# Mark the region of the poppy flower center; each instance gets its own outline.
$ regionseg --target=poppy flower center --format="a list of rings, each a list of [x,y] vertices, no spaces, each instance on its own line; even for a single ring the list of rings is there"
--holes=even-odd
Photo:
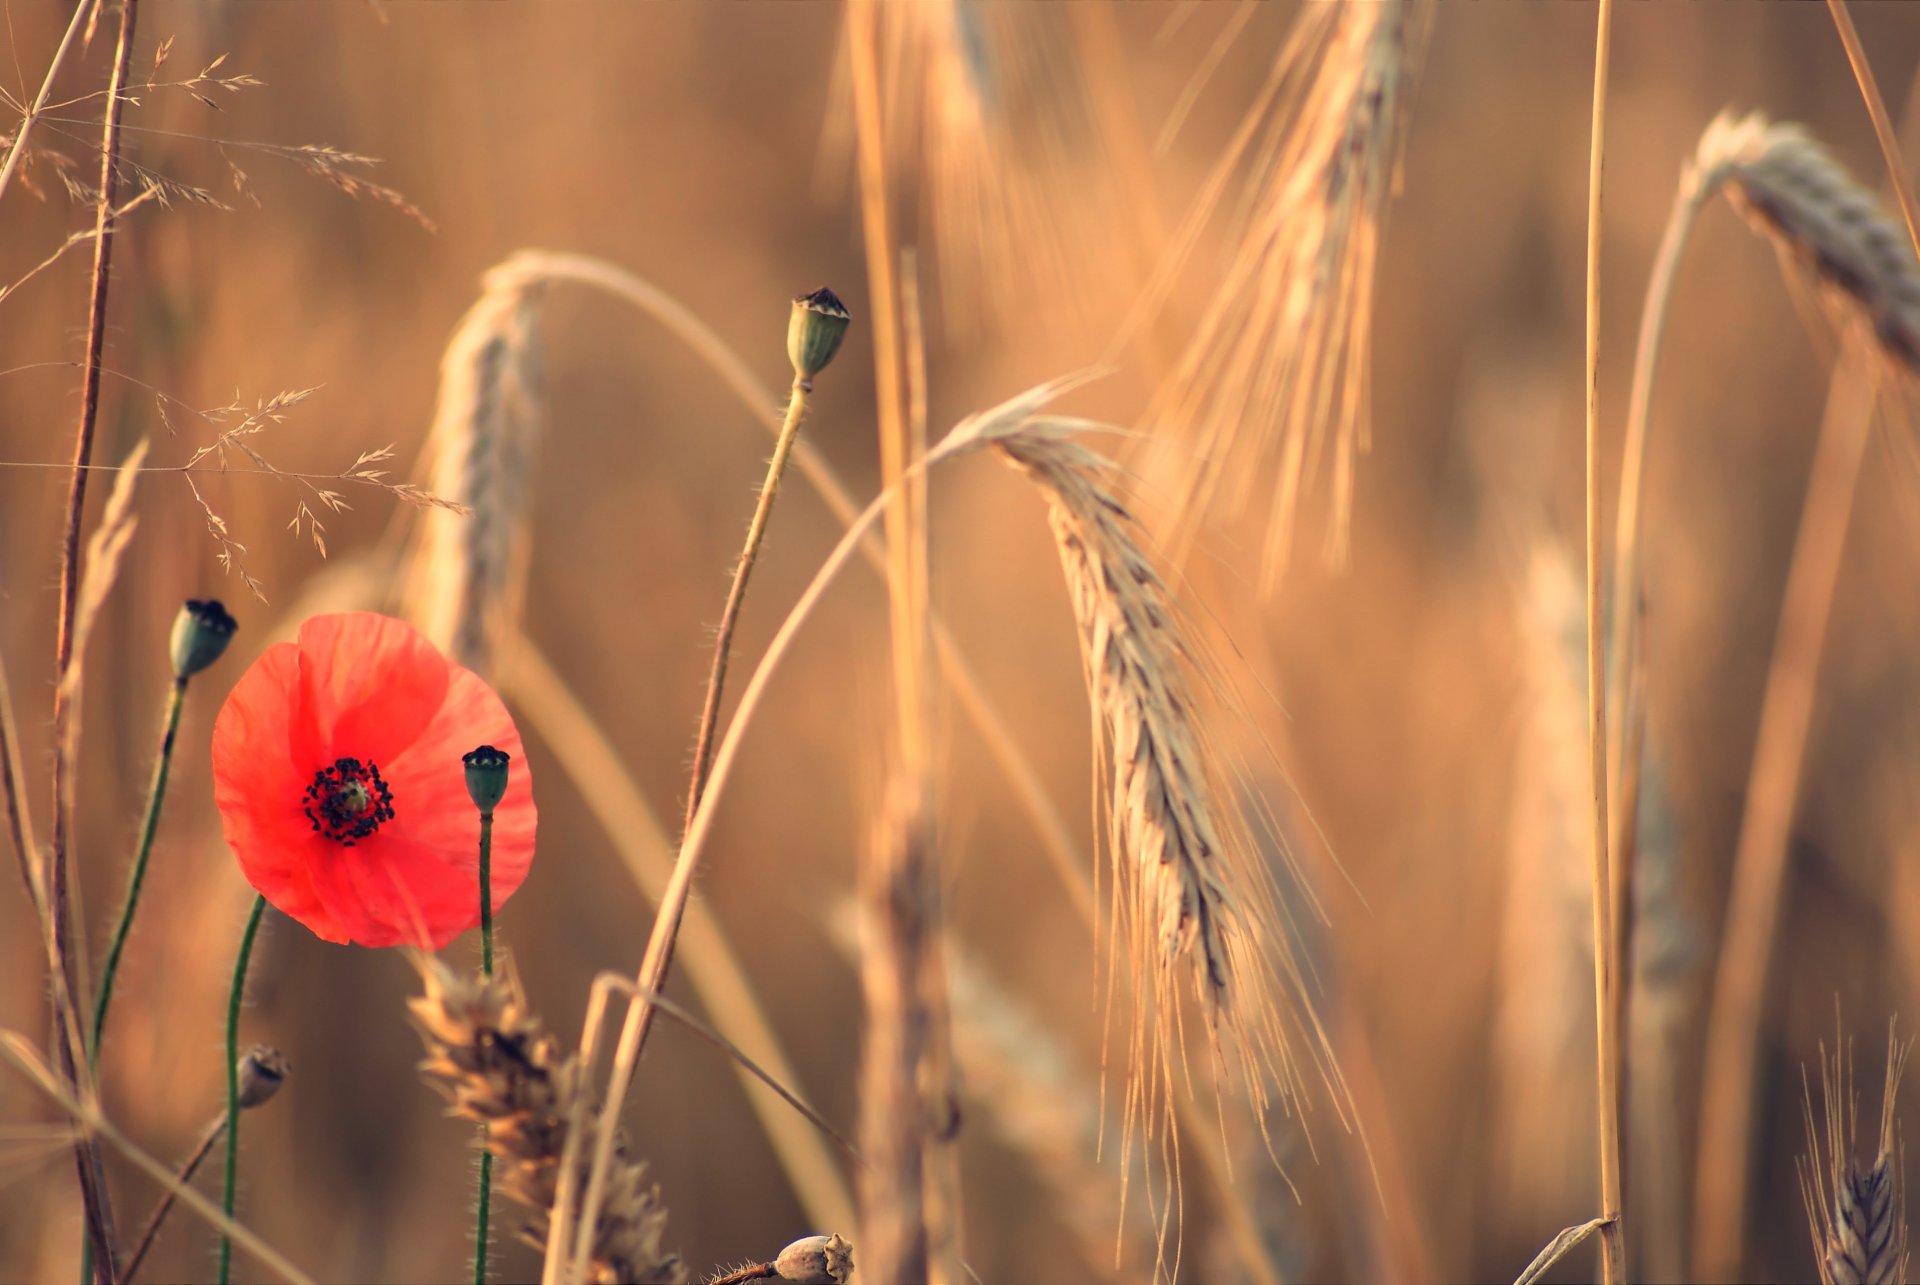
[[[317,771],[306,791],[303,809],[314,830],[344,846],[354,846],[357,841],[375,833],[381,824],[393,818],[392,792],[374,764],[343,756],[329,766]]]

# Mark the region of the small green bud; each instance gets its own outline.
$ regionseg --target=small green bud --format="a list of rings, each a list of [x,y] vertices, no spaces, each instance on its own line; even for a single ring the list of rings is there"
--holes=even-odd
[[[508,786],[510,754],[489,745],[482,745],[464,756],[465,777],[470,796],[481,813],[490,815],[503,797]]]
[[[780,1252],[775,1261],[779,1281],[800,1285],[843,1285],[852,1275],[853,1263],[850,1243],[838,1234],[824,1236],[816,1235],[795,1241]]]
[[[827,366],[835,356],[850,323],[850,313],[830,288],[822,288],[793,299],[788,338],[788,352],[798,383],[810,387],[811,379]]]
[[[238,624],[218,600],[187,600],[177,616],[172,629],[170,641],[171,662],[177,679],[184,681],[213,664],[227,650]]]
[[[290,1066],[283,1054],[270,1046],[256,1045],[246,1051],[241,1057],[238,1069],[238,1103],[245,1110],[262,1105],[275,1095],[289,1074]]]

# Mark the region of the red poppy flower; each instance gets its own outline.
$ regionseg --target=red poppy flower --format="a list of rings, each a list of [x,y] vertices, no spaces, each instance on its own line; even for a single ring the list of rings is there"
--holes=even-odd
[[[235,685],[214,726],[211,759],[224,834],[248,880],[269,902],[327,941],[365,945],[428,944],[437,950],[479,922],[478,815],[467,791],[462,755],[485,742],[512,755],[511,782],[494,815],[489,888],[496,910],[524,880],[533,855],[537,816],[520,736],[500,698],[473,672],[444,658],[414,627],[391,617],[361,612],[319,616],[304,623],[296,641],[270,647]]]

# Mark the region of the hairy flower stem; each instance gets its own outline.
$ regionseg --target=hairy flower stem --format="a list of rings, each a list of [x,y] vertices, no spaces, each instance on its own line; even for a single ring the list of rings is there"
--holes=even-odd
[[[238,1123],[240,1110],[238,1028],[250,956],[266,904],[264,896],[256,896],[246,923],[237,957],[229,999],[226,1030],[227,1093],[225,1161],[222,1210],[230,1221],[235,1209],[238,1150]],[[218,1280],[221,1285],[228,1285],[231,1265],[231,1238],[223,1231],[219,1252]]]
[[[92,272],[82,401],[62,544],[53,712],[53,805],[49,907],[54,963],[62,975],[55,991],[71,1007],[68,1015],[77,1027],[80,999],[73,977],[68,920],[68,842],[70,795],[67,724],[72,715],[72,694],[66,681],[72,660],[79,579],[80,530],[97,413],[107,304],[121,124],[135,25],[135,0],[123,0],[117,45],[104,114],[100,190],[96,209],[95,254]],[[85,1215],[86,1241],[82,1256],[83,1276],[111,1285],[117,1275],[112,1213],[97,1141],[83,1134],[76,1139],[76,1162]],[[84,1048],[75,1048],[79,1036],[64,1019],[55,1025],[62,1072],[87,1096],[93,1078]],[[84,1063],[89,1067],[84,1078],[78,1073]]]
[[[796,377],[787,408],[717,630],[714,656],[695,746],[692,774],[682,832],[691,826],[710,771],[733,634],[757,556],[764,539],[776,494],[804,416],[811,386],[808,380]]]
[[[710,773],[732,640],[752,570],[765,537],[773,504],[806,411],[812,381],[802,376],[795,379],[785,415],[718,627],[713,662],[696,740],[683,832],[690,831]],[[649,990],[662,991],[672,964],[673,946],[680,924],[677,910],[658,973],[649,979]],[[656,1010],[649,1004],[643,1008],[637,1046],[643,1048]]]
[[[479,888],[484,976],[491,978],[493,974],[493,918],[490,889],[491,842],[494,819],[493,811],[483,811],[480,820],[479,863]],[[492,1152],[486,1148],[487,1130],[483,1125],[480,1132],[482,1143],[477,1210],[474,1273],[475,1285],[486,1285],[490,1211]]]
[[[188,679],[176,676],[171,687],[160,750],[143,819],[124,903],[106,954],[95,1004],[88,1057],[90,1067],[97,1070],[104,1027],[118,969],[140,896],[168,782],[171,757],[182,713]]]
[[[156,1240],[159,1231],[175,1205],[177,1197],[175,1190],[166,1190],[150,1214],[132,1251],[127,1258],[120,1277],[121,1285],[129,1285]],[[224,1112],[210,1122],[194,1150],[175,1173],[182,1186],[189,1183],[225,1132],[226,1118]]]

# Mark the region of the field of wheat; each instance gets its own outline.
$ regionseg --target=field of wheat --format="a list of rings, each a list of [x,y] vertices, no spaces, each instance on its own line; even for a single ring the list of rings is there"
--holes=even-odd
[[[1904,1123],[1920,1104],[1904,1063],[1920,1016],[1920,368],[1920,10],[1904,4],[1442,3],[1438,0],[810,0],[806,3],[0,0],[0,1281],[695,1282],[1904,1281]]]

